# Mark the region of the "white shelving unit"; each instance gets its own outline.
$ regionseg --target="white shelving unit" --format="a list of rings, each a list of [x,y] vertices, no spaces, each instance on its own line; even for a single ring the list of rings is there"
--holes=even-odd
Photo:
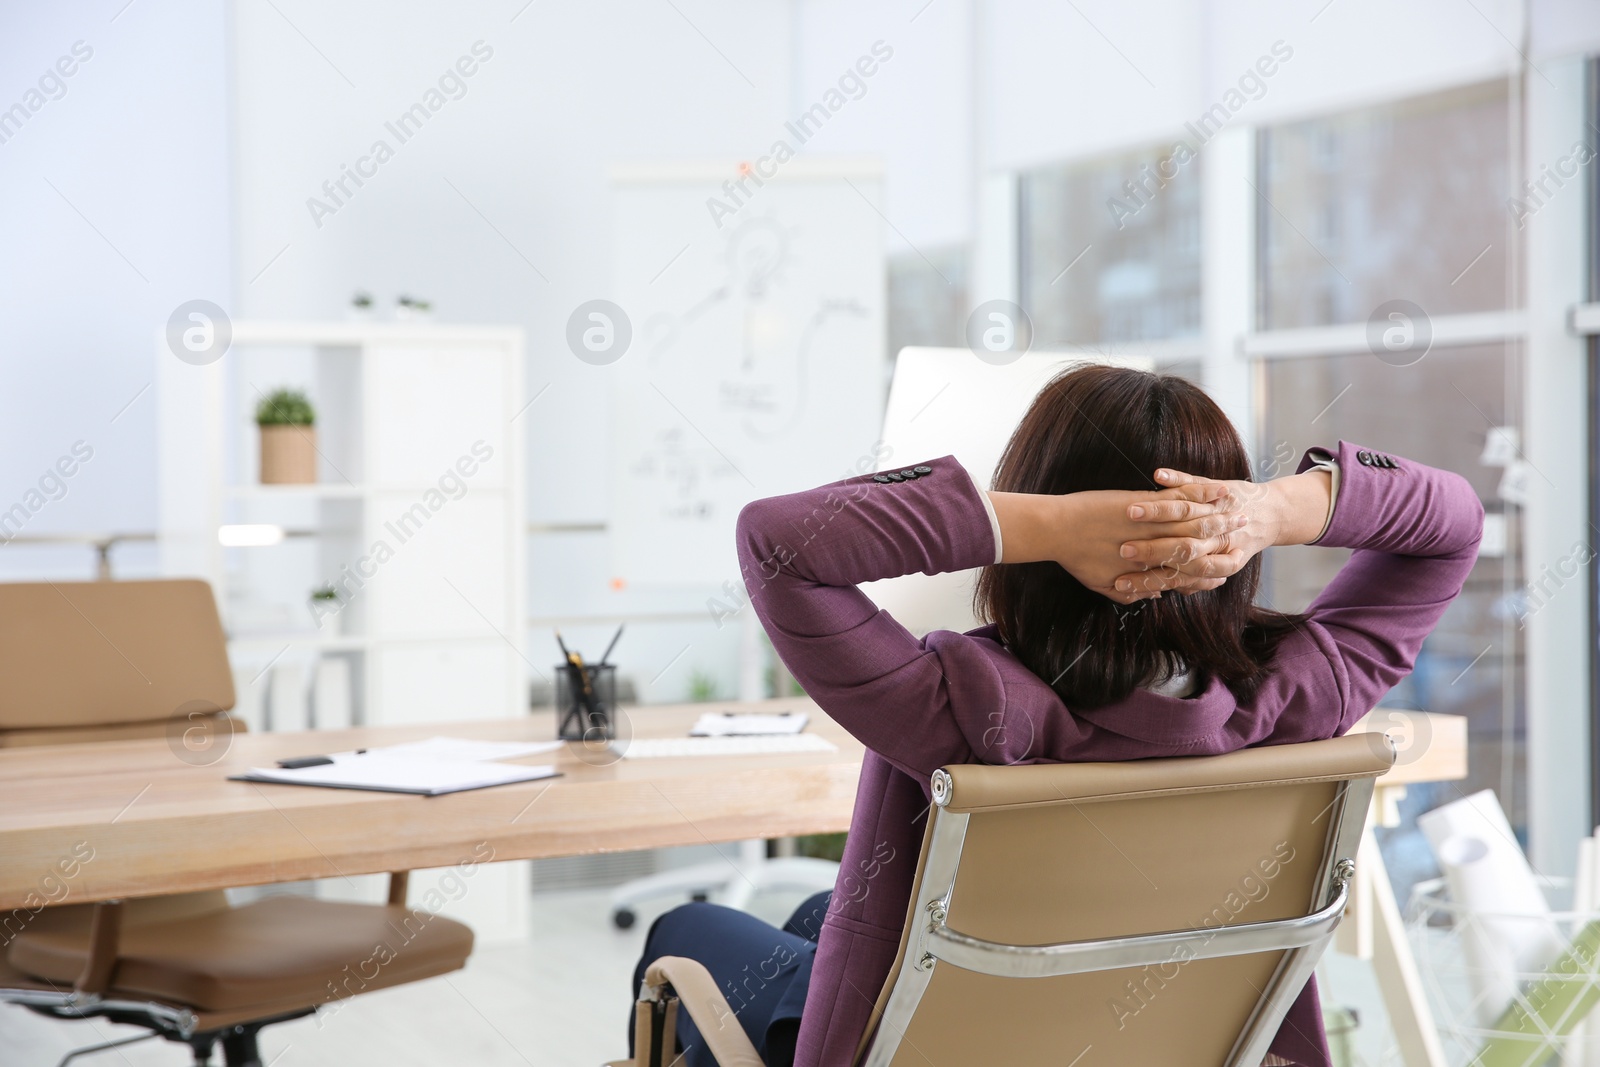
[[[239,691],[239,714],[256,730],[485,719],[526,715],[524,446],[517,414],[523,405],[523,332],[518,329],[430,323],[233,323],[231,348],[216,362],[199,366],[180,361],[158,337],[160,548],[163,573],[206,578],[217,593]],[[318,482],[305,485],[261,485],[254,410],[261,397],[283,386],[305,390],[316,411]],[[528,881],[526,863],[479,868],[466,895],[448,908],[488,940],[525,934]],[[224,547],[217,532],[227,524],[265,524],[287,532],[280,544],[259,547]],[[380,898],[374,879],[325,881],[318,895]],[[310,592],[325,583],[339,591],[339,610],[319,621],[310,609]],[[314,699],[330,676],[342,687],[336,700]],[[414,896],[431,883],[420,877]]]

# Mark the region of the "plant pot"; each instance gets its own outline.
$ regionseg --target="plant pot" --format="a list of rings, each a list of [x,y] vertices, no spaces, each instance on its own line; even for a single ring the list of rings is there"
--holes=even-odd
[[[324,638],[336,638],[344,636],[343,605],[336,601],[323,604],[313,601],[311,605],[311,610],[319,631]]]
[[[260,483],[265,484],[308,484],[317,482],[316,430],[314,426],[282,425],[261,425],[260,430]]]

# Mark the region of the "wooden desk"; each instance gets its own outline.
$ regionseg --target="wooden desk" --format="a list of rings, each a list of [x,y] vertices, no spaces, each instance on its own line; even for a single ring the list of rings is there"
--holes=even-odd
[[[223,758],[206,767],[186,764],[163,739],[0,750],[0,913],[50,900],[89,901],[483,862],[701,844],[846,830],[853,805],[863,747],[806,698],[757,704],[719,703],[715,707],[808,710],[812,731],[838,745],[837,752],[717,758],[711,775],[705,759],[618,760],[574,746],[521,762],[557,764],[564,777],[433,798],[226,781],[226,775],[282,758],[397,743],[437,735],[542,741],[556,734],[551,712],[512,720],[300,733],[237,735]],[[1379,851],[1369,829],[1363,841],[1350,915],[1341,931],[1342,946],[1374,961],[1406,1067],[1443,1067],[1444,1058]],[[1408,713],[1411,741],[1392,771],[1379,780],[1372,817],[1385,823],[1408,784],[1459,779],[1467,774],[1466,723],[1461,717]],[[626,708],[634,736],[682,736],[707,704]],[[95,851],[92,862],[78,864],[63,899],[47,880],[82,841]],[[1356,731],[1398,724],[1374,712]]]
[[[95,852],[69,882],[69,899],[78,902],[462,864],[467,861],[526,859],[844,831],[852,810],[863,747],[804,697],[758,706],[809,711],[812,731],[839,746],[836,752],[718,757],[713,775],[703,759],[616,760],[575,746],[517,762],[557,764],[564,777],[432,798],[393,794],[231,782],[225,776],[287,757],[384,745],[438,735],[515,740],[549,740],[556,735],[551,712],[510,720],[298,733],[236,735],[222,760],[198,767],[179,759],[164,739],[0,750],[0,912],[37,902],[58,862],[83,841]],[[707,704],[626,708],[635,736],[683,736]],[[711,708],[757,707],[730,702]]]
[[[286,757],[396,743],[436,735],[525,740],[548,740],[556,733],[551,712],[510,720],[300,733],[236,735],[224,758],[206,767],[187,764],[162,739],[0,750],[0,911],[36,901],[43,881],[80,841],[94,849],[94,861],[77,866],[69,897],[79,902],[460,864],[492,847],[495,860],[526,859],[844,831],[851,813],[863,747],[806,698],[757,705],[716,704],[720,707],[791,707],[812,714],[811,730],[839,746],[835,752],[718,758],[714,776],[700,759],[609,761],[575,747],[522,762],[556,762],[564,777],[435,798],[232,782],[225,776]],[[1430,745],[1381,780],[1386,787],[1465,776],[1465,723],[1456,716],[1426,716]],[[627,708],[636,736],[682,736],[706,704]]]
[[[1379,708],[1356,723],[1351,732],[1362,732],[1388,727],[1391,733],[1411,733],[1409,738],[1396,737],[1400,752],[1391,771],[1379,779],[1380,787],[1391,791],[1399,787],[1401,794],[1405,785],[1460,780],[1467,776],[1467,720],[1461,716]]]

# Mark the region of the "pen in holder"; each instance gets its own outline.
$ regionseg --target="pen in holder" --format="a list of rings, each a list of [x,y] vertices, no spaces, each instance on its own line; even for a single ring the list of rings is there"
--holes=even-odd
[[[562,740],[593,742],[612,739],[616,736],[613,712],[615,707],[616,667],[610,663],[579,665],[569,662],[557,665],[556,670],[555,700],[559,718],[558,738]]]
[[[609,741],[615,738],[614,710],[616,685],[615,668],[610,662],[610,656],[622,634],[623,627],[619,626],[598,663],[587,664],[582,655],[568,648],[557,629],[555,639],[565,659],[556,669],[556,706],[559,717],[558,739],[585,742]]]

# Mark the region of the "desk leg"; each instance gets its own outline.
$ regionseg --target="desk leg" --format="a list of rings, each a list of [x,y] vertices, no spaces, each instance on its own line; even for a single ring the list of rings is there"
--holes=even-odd
[[[1405,1067],[1446,1067],[1447,1062],[1406,935],[1400,913],[1375,836],[1370,828],[1363,834],[1357,867],[1366,871],[1369,881],[1366,898],[1372,905],[1373,964]]]

